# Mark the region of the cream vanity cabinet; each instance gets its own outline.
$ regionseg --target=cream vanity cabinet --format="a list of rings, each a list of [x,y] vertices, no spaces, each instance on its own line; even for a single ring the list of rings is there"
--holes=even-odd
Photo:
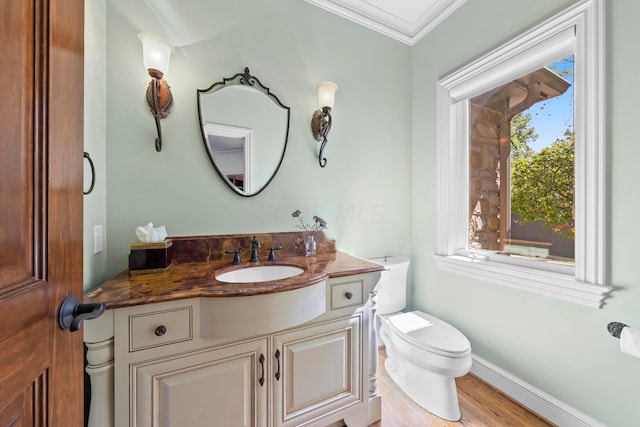
[[[208,349],[131,364],[129,379],[131,386],[132,400],[127,409],[132,420],[131,425],[146,426],[194,426],[209,425],[234,426],[267,425],[267,393],[264,384],[265,355],[267,354],[267,340],[263,338],[236,344]],[[263,383],[259,385],[258,374]]]
[[[360,314],[320,324],[283,332],[272,337],[276,365],[273,384],[273,426],[296,426],[327,413],[344,409],[362,402],[363,392],[361,383],[363,378],[361,357],[362,353],[361,336],[362,320]]]
[[[224,319],[211,316],[213,298],[193,298],[114,309],[106,321],[113,328],[113,402],[103,396],[100,390],[108,390],[109,375],[92,375],[92,362],[87,368],[99,401],[91,401],[90,426],[112,426],[100,412],[109,413],[103,406],[113,407],[113,425],[137,427],[260,426],[271,427],[347,425],[351,427],[364,427],[380,418],[380,398],[376,392],[377,354],[374,323],[375,304],[372,292],[381,274],[375,272],[330,279],[316,285],[317,302],[300,301],[301,307],[290,301],[277,309],[293,319],[310,311],[314,318],[292,325],[276,323],[273,327],[260,318],[265,315],[258,308],[254,314],[248,306],[243,319],[226,328]],[[253,297],[224,297],[215,299],[229,305],[234,298],[246,298],[250,304]],[[88,360],[94,360],[89,355],[100,343],[88,343]],[[95,365],[109,366],[109,353],[104,351],[105,359]],[[278,293],[269,296],[277,305]]]

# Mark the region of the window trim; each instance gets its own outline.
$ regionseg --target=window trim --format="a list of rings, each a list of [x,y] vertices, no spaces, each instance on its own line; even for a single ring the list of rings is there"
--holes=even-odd
[[[437,236],[435,261],[442,270],[482,279],[508,286],[593,307],[601,307],[606,294],[613,289],[606,284],[605,111],[604,0],[582,0],[523,34],[439,81],[437,85],[437,155],[438,163],[437,186]],[[576,134],[575,172],[576,184],[575,204],[576,214],[575,267],[570,275],[542,268],[538,262],[534,269],[525,262],[517,265],[495,261],[494,257],[469,256],[466,250],[468,243],[468,173],[469,158],[468,99],[494,87],[571,54],[575,55],[574,106],[574,127]]]

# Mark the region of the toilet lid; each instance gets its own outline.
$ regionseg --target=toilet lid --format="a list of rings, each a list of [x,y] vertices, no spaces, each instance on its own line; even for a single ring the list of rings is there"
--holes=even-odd
[[[419,311],[414,311],[388,317],[389,324],[398,334],[401,337],[416,346],[435,353],[453,356],[464,356],[470,352],[470,344],[468,340],[461,332],[451,325],[435,317]]]

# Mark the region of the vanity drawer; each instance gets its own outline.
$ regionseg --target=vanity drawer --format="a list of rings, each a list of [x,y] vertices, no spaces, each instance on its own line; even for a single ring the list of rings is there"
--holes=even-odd
[[[192,306],[134,315],[129,315],[129,351],[132,352],[175,343],[192,340],[193,338],[193,328],[192,324],[193,314]]]
[[[330,303],[329,301],[330,311],[353,306],[362,306],[364,302],[364,284],[362,280],[330,284]]]

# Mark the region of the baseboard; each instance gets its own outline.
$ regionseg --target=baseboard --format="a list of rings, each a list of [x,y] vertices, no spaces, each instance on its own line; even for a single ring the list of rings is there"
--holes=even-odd
[[[605,425],[531,385],[496,366],[478,356],[473,353],[471,373],[537,414],[555,424],[564,427],[606,427]]]

